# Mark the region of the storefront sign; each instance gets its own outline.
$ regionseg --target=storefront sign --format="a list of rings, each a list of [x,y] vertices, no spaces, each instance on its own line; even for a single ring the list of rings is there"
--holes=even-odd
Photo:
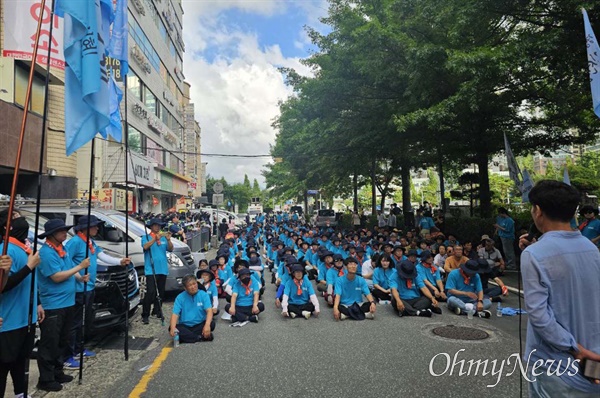
[[[153,168],[151,164],[146,160],[142,158],[134,153],[131,153],[130,163],[128,161],[128,182],[146,186],[153,186]]]

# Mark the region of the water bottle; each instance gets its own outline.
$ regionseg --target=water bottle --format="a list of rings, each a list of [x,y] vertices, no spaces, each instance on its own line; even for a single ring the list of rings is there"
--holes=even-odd
[[[180,342],[179,337],[179,332],[176,328],[173,340],[173,344],[174,348],[180,347],[179,346]]]
[[[498,302],[496,312],[496,316],[498,317],[502,317],[502,307],[500,302]]]

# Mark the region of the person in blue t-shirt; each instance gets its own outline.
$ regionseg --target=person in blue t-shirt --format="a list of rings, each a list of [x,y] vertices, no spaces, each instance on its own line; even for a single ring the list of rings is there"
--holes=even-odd
[[[231,320],[237,322],[243,322],[248,321],[258,323],[258,314],[264,311],[265,308],[263,303],[259,301],[259,294],[260,286],[258,282],[251,277],[251,270],[247,268],[240,268],[238,275],[238,281],[233,287],[233,293],[231,299],[231,303],[226,305],[225,310],[232,316]]]
[[[350,318],[357,320],[374,319],[376,310],[376,304],[364,278],[357,275],[358,261],[352,257],[348,257],[345,261],[347,271],[347,275],[338,278],[335,285],[335,297],[333,309],[334,318],[337,320],[343,320]],[[367,302],[362,301],[363,294],[367,298]]]
[[[219,305],[217,288],[215,282],[215,277],[208,267],[207,263],[203,263],[205,264],[201,264],[200,269],[197,271],[196,276],[197,280],[200,285],[207,293],[211,299],[213,311],[213,315],[218,315],[219,313],[218,305]]]
[[[38,388],[46,391],[59,391],[63,388],[59,383],[72,381],[72,376],[64,374],[63,369],[64,364],[63,357],[68,351],[70,330],[73,319],[73,308],[75,304],[76,280],[86,284],[89,280],[89,275],[80,276],[80,271],[90,266],[90,258],[85,258],[79,265],[75,265],[62,243],[67,239],[67,231],[73,226],[67,225],[60,219],[54,219],[46,222],[44,226],[45,233],[39,234],[39,238],[46,238],[46,243],[39,249],[41,262],[37,270],[39,296],[46,315],[45,321],[40,324],[41,338],[39,343],[37,363],[40,375],[38,384]]]
[[[432,316],[432,306],[437,307],[437,301],[425,286],[422,279],[418,274],[415,264],[409,260],[404,260],[396,269],[395,277],[390,281],[390,285],[392,293],[392,305],[400,318],[404,315],[430,317]]]
[[[390,282],[394,277],[395,270],[391,267],[393,263],[391,257],[387,254],[383,254],[377,259],[376,266],[373,272],[373,295],[379,302],[384,304],[391,302],[391,293]]]
[[[182,281],[185,291],[180,293],[176,298],[173,307],[169,330],[171,336],[174,337],[175,333],[179,333],[179,341],[182,343],[194,343],[202,341],[213,341],[214,337],[212,333],[215,328],[215,323],[213,319],[213,310],[211,300],[207,292],[199,288],[196,277],[192,275],[186,275]]]
[[[301,316],[308,320],[313,315],[318,316],[320,312],[320,308],[318,300],[312,285],[307,276],[304,268],[300,263],[292,265],[291,271],[292,277],[285,285],[282,302],[282,316],[294,318],[297,316]]]
[[[151,230],[150,234],[143,235],[141,241],[144,253],[144,269],[146,280],[146,294],[143,302],[142,321],[145,325],[149,323],[150,308],[154,302],[152,314],[162,318],[162,310],[158,297],[164,298],[166,279],[168,275],[168,270],[167,251],[173,252],[173,244],[171,240],[171,233],[167,232],[164,236],[161,232],[161,228],[165,225],[160,218],[153,218],[145,225]]]
[[[451,271],[448,276],[445,287],[448,296],[447,303],[448,309],[459,315],[466,314],[467,309],[466,304],[472,304],[479,316],[483,318],[488,318],[492,315],[488,309],[491,307],[491,300],[484,296],[481,280],[478,274],[479,270],[479,265],[477,260],[470,260],[460,265],[460,268]]]
[[[432,252],[425,250],[421,255],[421,261],[417,266],[417,272],[421,277],[425,285],[436,299],[438,301],[446,301],[447,298],[441,276],[440,269],[435,266]]]
[[[501,241],[507,269],[516,269],[516,259],[514,247],[515,235],[515,229],[514,220],[510,217],[506,208],[500,207],[498,210],[498,215],[496,219],[496,223],[493,225]]]
[[[586,205],[581,208],[580,213],[583,217],[583,221],[579,224],[578,228],[582,235],[588,239],[597,246],[600,244],[600,220],[597,219],[598,213],[598,208],[593,207],[589,205]]]
[[[346,272],[344,268],[344,261],[341,255],[335,254],[333,257],[333,264],[334,266],[329,269],[326,274],[326,279],[327,289],[324,293],[324,297],[327,302],[329,306],[333,306],[335,296],[334,293],[335,285],[339,277],[346,275]]]
[[[13,213],[11,224],[9,243],[6,255],[0,257],[0,267],[8,276],[0,301],[0,396],[4,396],[8,373],[11,374],[15,396],[23,396],[25,389],[25,368],[33,347],[33,334],[29,333],[29,325],[28,316],[31,308],[33,318],[31,323],[44,322],[44,311],[41,305],[37,305],[37,295],[32,296],[34,301],[30,302],[30,294],[32,279],[32,273],[40,262],[39,254],[31,254],[31,250],[26,244],[29,229],[29,225],[25,217]],[[0,214],[0,234],[4,237],[8,216],[8,210],[3,210]],[[0,253],[4,246],[4,242],[0,246]],[[37,289],[34,280],[34,289]]]

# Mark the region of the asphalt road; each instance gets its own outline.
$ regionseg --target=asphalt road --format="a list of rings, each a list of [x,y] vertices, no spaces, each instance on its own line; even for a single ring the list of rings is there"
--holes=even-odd
[[[430,318],[408,317],[398,318],[389,305],[379,306],[375,320],[335,322],[331,310],[322,301],[320,318],[283,319],[274,304],[275,286],[269,284],[263,298],[266,308],[258,324],[249,324],[241,328],[233,328],[219,317],[214,342],[180,346],[169,351],[172,341],[163,327],[156,336],[159,346],[150,350],[136,362],[128,366],[128,370],[105,392],[108,396],[127,397],[142,380],[143,397],[187,396],[254,397],[359,397],[363,396],[462,397],[520,397],[519,373],[514,354],[519,353],[519,325],[518,316],[472,320],[450,313],[443,304],[444,313]],[[489,338],[481,341],[450,340],[433,335],[432,328],[447,325],[474,327],[489,332]],[[518,304],[516,295],[510,295],[503,305],[516,308]],[[482,362],[478,370],[476,362],[469,368],[469,360],[487,360],[487,369]],[[523,338],[525,338],[526,315],[522,317]],[[523,381],[523,396],[527,396],[527,384]],[[157,357],[165,359],[160,365],[154,362]],[[464,363],[461,375],[461,359]]]

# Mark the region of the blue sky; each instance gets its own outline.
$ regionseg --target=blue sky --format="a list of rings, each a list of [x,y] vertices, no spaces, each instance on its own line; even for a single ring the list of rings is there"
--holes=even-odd
[[[294,69],[305,76],[313,72],[300,63],[301,59],[307,57],[312,46],[303,28],[306,24],[322,32],[328,29],[317,21],[326,14],[327,0],[183,0],[184,16],[184,37],[186,48],[184,63],[184,73],[191,86],[191,99],[195,106],[196,117],[202,129],[202,153],[216,153],[257,155],[268,154],[270,145],[274,144],[276,132],[271,126],[278,113],[278,103],[293,94],[276,68],[283,66]],[[207,173],[214,177],[224,176],[229,182],[242,182],[246,173],[251,180],[257,178],[264,187],[261,171],[270,158],[241,159],[205,157],[202,162],[208,162]]]

